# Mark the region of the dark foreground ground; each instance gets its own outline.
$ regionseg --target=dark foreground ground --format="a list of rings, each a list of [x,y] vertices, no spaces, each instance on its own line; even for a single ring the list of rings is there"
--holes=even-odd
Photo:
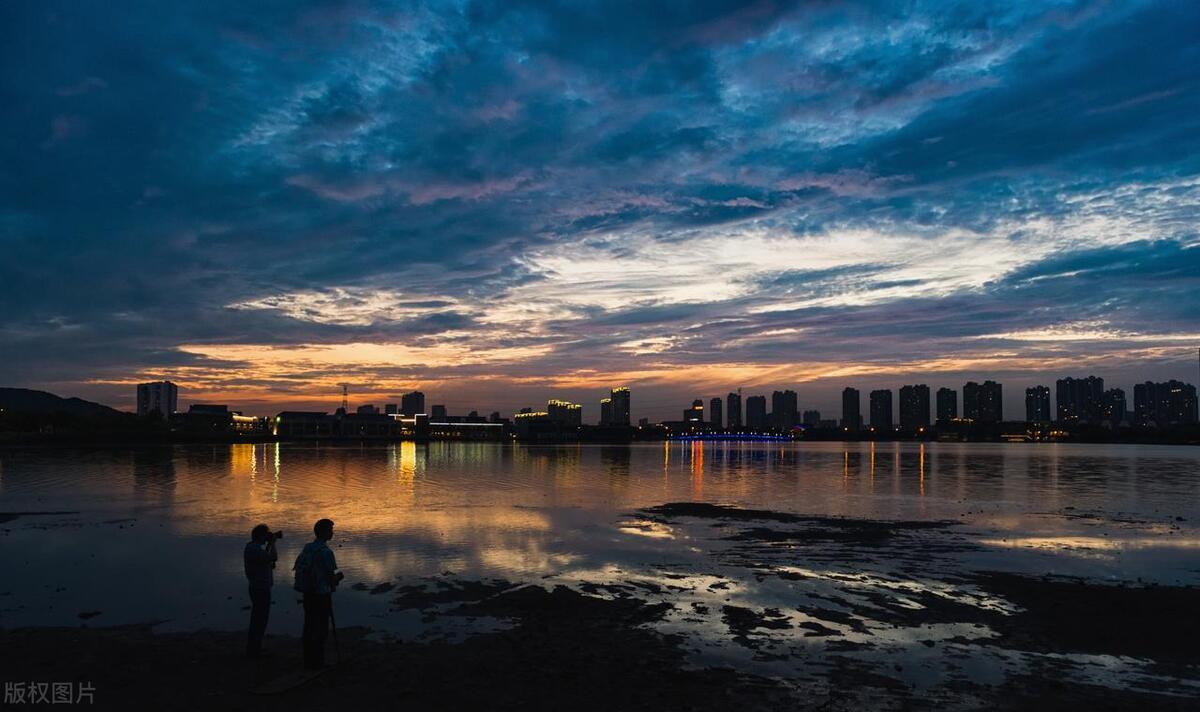
[[[98,707],[183,710],[409,709],[658,710],[778,709],[789,704],[787,692],[772,682],[726,670],[685,670],[682,652],[668,638],[638,626],[657,617],[659,609],[637,602],[604,600],[561,589],[525,587],[487,602],[467,604],[457,613],[512,617],[518,625],[502,632],[476,635],[461,643],[384,643],[367,641],[362,630],[341,631],[342,663],[297,689],[275,696],[252,695],[252,688],[300,666],[298,641],[288,638],[268,638],[273,655],[261,662],[247,662],[237,657],[245,641],[240,633],[156,634],[143,627],[80,629],[27,629],[0,632],[0,649],[16,654],[3,671],[5,679],[91,681]]]
[[[648,509],[643,515],[665,523],[687,518],[719,529],[731,560],[798,587],[794,613],[726,605],[710,612],[737,644],[790,671],[822,670],[819,677],[766,675],[703,666],[690,657],[684,638],[662,633],[654,627],[685,607],[612,582],[548,587],[495,580],[429,580],[406,585],[380,584],[397,609],[421,611],[430,624],[442,619],[504,621],[503,629],[477,633],[457,642],[384,642],[367,639],[367,630],[341,631],[341,664],[294,690],[271,696],[251,694],[257,686],[299,668],[299,644],[294,638],[268,638],[273,656],[257,663],[241,660],[242,634],[214,632],[155,634],[149,627],[0,629],[0,681],[90,681],[97,708],[193,710],[423,709],[544,710],[792,710],[927,709],[1200,710],[1200,640],[1200,588],[1135,586],[980,572],[955,572],[957,583],[1007,607],[982,607],[912,589],[902,605],[872,590],[825,607],[808,606],[801,595],[813,582],[773,563],[878,552],[927,558],[955,545],[940,533],[952,523],[856,521],[684,504]],[[970,638],[916,641],[954,657],[1001,655],[1023,661],[1000,680],[985,684],[963,674],[931,689],[916,690],[892,671],[894,659],[864,657],[887,630],[915,631],[950,621],[986,633]],[[1160,683],[1106,686],[1078,681],[1079,655],[1092,660],[1135,661]],[[773,645],[770,635],[821,640],[824,647]]]

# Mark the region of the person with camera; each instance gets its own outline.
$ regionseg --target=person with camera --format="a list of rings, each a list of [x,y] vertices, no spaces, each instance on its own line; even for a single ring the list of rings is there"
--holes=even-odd
[[[272,532],[267,524],[259,524],[251,530],[251,539],[244,548],[244,569],[249,585],[249,593],[251,604],[251,613],[247,639],[246,654],[248,658],[259,658],[262,654],[262,643],[269,617],[271,602],[271,588],[273,584],[273,572],[278,556],[275,542],[283,536],[283,532]]]
[[[303,594],[304,623],[302,636],[305,668],[315,671],[324,667],[325,642],[328,635],[332,613],[332,594],[344,576],[337,568],[336,559],[327,542],[333,538],[333,521],[321,518],[314,526],[315,539],[304,546],[294,565],[295,577],[294,588]]]

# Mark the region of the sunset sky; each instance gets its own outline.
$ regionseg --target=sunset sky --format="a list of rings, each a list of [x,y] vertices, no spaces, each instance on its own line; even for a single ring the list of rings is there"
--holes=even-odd
[[[180,402],[218,402],[261,415],[286,407],[333,410],[347,381],[353,403],[389,403],[415,387],[454,411],[510,412],[557,396],[582,401],[591,422],[609,385],[632,387],[634,417],[675,418],[694,397],[795,388],[802,406],[837,416],[843,386],[888,387],[1001,379],[1008,415],[1023,413],[1023,388],[1065,375],[1098,375],[1125,389],[1146,378],[1197,381],[1200,301],[1200,2],[759,2],[405,3],[45,2],[0,3],[0,386],[31,387],[133,409],[135,382],[166,377],[180,384]]]

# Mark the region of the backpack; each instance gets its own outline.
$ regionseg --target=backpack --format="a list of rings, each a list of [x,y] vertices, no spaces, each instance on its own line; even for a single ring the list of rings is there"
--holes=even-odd
[[[297,592],[306,593],[313,592],[316,588],[316,578],[312,555],[307,544],[297,557],[293,567],[294,575],[293,587]]]

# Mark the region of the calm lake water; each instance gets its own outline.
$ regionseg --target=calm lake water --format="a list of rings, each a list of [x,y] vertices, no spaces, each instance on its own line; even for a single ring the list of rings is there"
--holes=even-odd
[[[339,625],[364,625],[401,638],[429,635],[416,611],[392,611],[388,594],[369,589],[449,573],[458,578],[490,577],[548,583],[625,582],[691,611],[722,604],[785,608],[815,591],[846,596],[871,588],[922,587],[955,595],[959,573],[993,570],[1189,585],[1200,583],[1200,448],[1049,444],[689,443],[531,448],[496,444],[400,443],[360,447],[283,444],[195,446],[169,448],[0,450],[0,512],[64,512],[1,517],[0,626],[80,625],[80,613],[97,612],[88,626],[164,620],[161,630],[243,627],[245,586],[240,557],[250,528],[261,521],[284,531],[271,630],[298,633],[301,615],[290,590],[290,564],[319,516],[336,521],[336,555],[348,579],[337,597]],[[777,555],[769,565],[794,569],[809,578],[803,589],[781,580],[763,581],[712,521],[669,524],[638,513],[644,507],[691,500],[811,515],[883,520],[954,520],[954,546],[920,560],[887,550]],[[693,636],[698,657],[750,661],[717,618],[679,615],[666,626]],[[911,680],[937,679],[944,664],[926,659],[904,674]],[[893,636],[894,650],[905,649],[904,636]]]

